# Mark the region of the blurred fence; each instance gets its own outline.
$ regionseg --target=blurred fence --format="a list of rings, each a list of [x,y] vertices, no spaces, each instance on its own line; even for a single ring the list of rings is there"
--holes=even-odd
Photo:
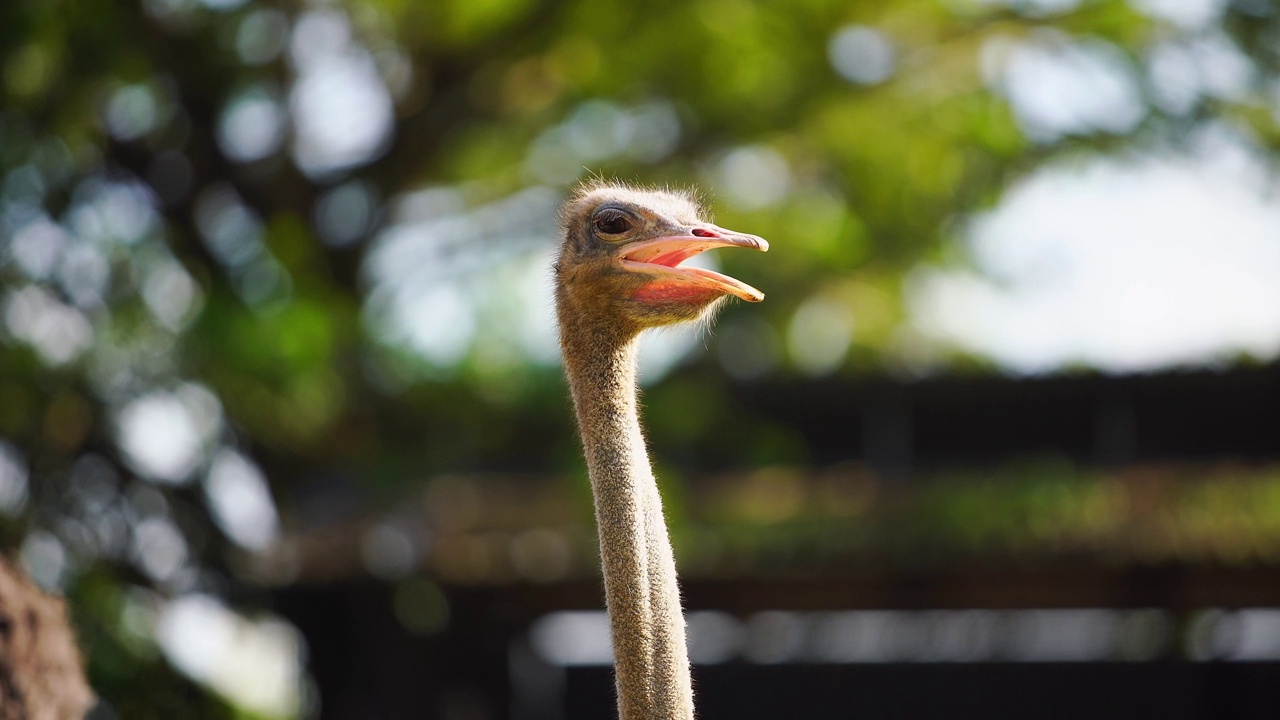
[[[702,717],[1095,717],[1272,717],[1280,697],[1280,509],[1278,365],[1223,372],[1202,371],[1119,378],[1090,375],[1035,380],[979,379],[743,386],[731,393],[745,426],[786,427],[808,451],[812,466],[736,469],[714,444],[702,451],[660,448],[657,455],[684,474],[670,497]],[[289,538],[290,583],[276,591],[277,607],[305,633],[324,719],[421,717],[547,720],[600,717],[612,712],[609,644],[586,498],[571,488],[576,479],[462,476],[429,480],[420,502],[397,503],[395,513]]]

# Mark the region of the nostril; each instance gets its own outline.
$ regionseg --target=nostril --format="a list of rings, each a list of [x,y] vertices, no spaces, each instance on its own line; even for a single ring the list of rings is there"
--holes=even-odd
[[[697,237],[714,238],[719,236],[717,233],[711,230],[702,228],[696,228],[691,231],[691,234]]]

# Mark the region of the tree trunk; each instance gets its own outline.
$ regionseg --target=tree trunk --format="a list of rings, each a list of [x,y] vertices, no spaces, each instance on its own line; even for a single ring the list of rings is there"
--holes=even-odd
[[[0,560],[0,720],[79,720],[93,706],[94,696],[84,677],[81,657],[68,619],[64,601],[37,588],[27,577],[4,560]]]

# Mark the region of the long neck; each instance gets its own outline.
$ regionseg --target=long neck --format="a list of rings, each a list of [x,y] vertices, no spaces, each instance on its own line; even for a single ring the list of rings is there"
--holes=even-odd
[[[637,408],[635,373],[637,343],[635,334],[577,325],[562,312],[562,348],[594,495],[608,611],[611,622],[620,720],[692,720],[693,707],[683,619],[672,551],[662,511],[661,502],[641,431]]]

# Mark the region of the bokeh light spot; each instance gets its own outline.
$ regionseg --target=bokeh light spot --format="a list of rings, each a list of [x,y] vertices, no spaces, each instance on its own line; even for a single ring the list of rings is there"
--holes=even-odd
[[[831,38],[828,44],[828,59],[838,74],[846,80],[859,85],[874,85],[884,82],[892,76],[896,66],[896,51],[892,42],[881,32],[867,26],[855,25],[841,28]]]
[[[392,599],[393,611],[397,619],[406,630],[419,635],[430,635],[443,631],[448,625],[450,614],[448,598],[438,584],[427,578],[417,577],[405,580],[396,586]]]

